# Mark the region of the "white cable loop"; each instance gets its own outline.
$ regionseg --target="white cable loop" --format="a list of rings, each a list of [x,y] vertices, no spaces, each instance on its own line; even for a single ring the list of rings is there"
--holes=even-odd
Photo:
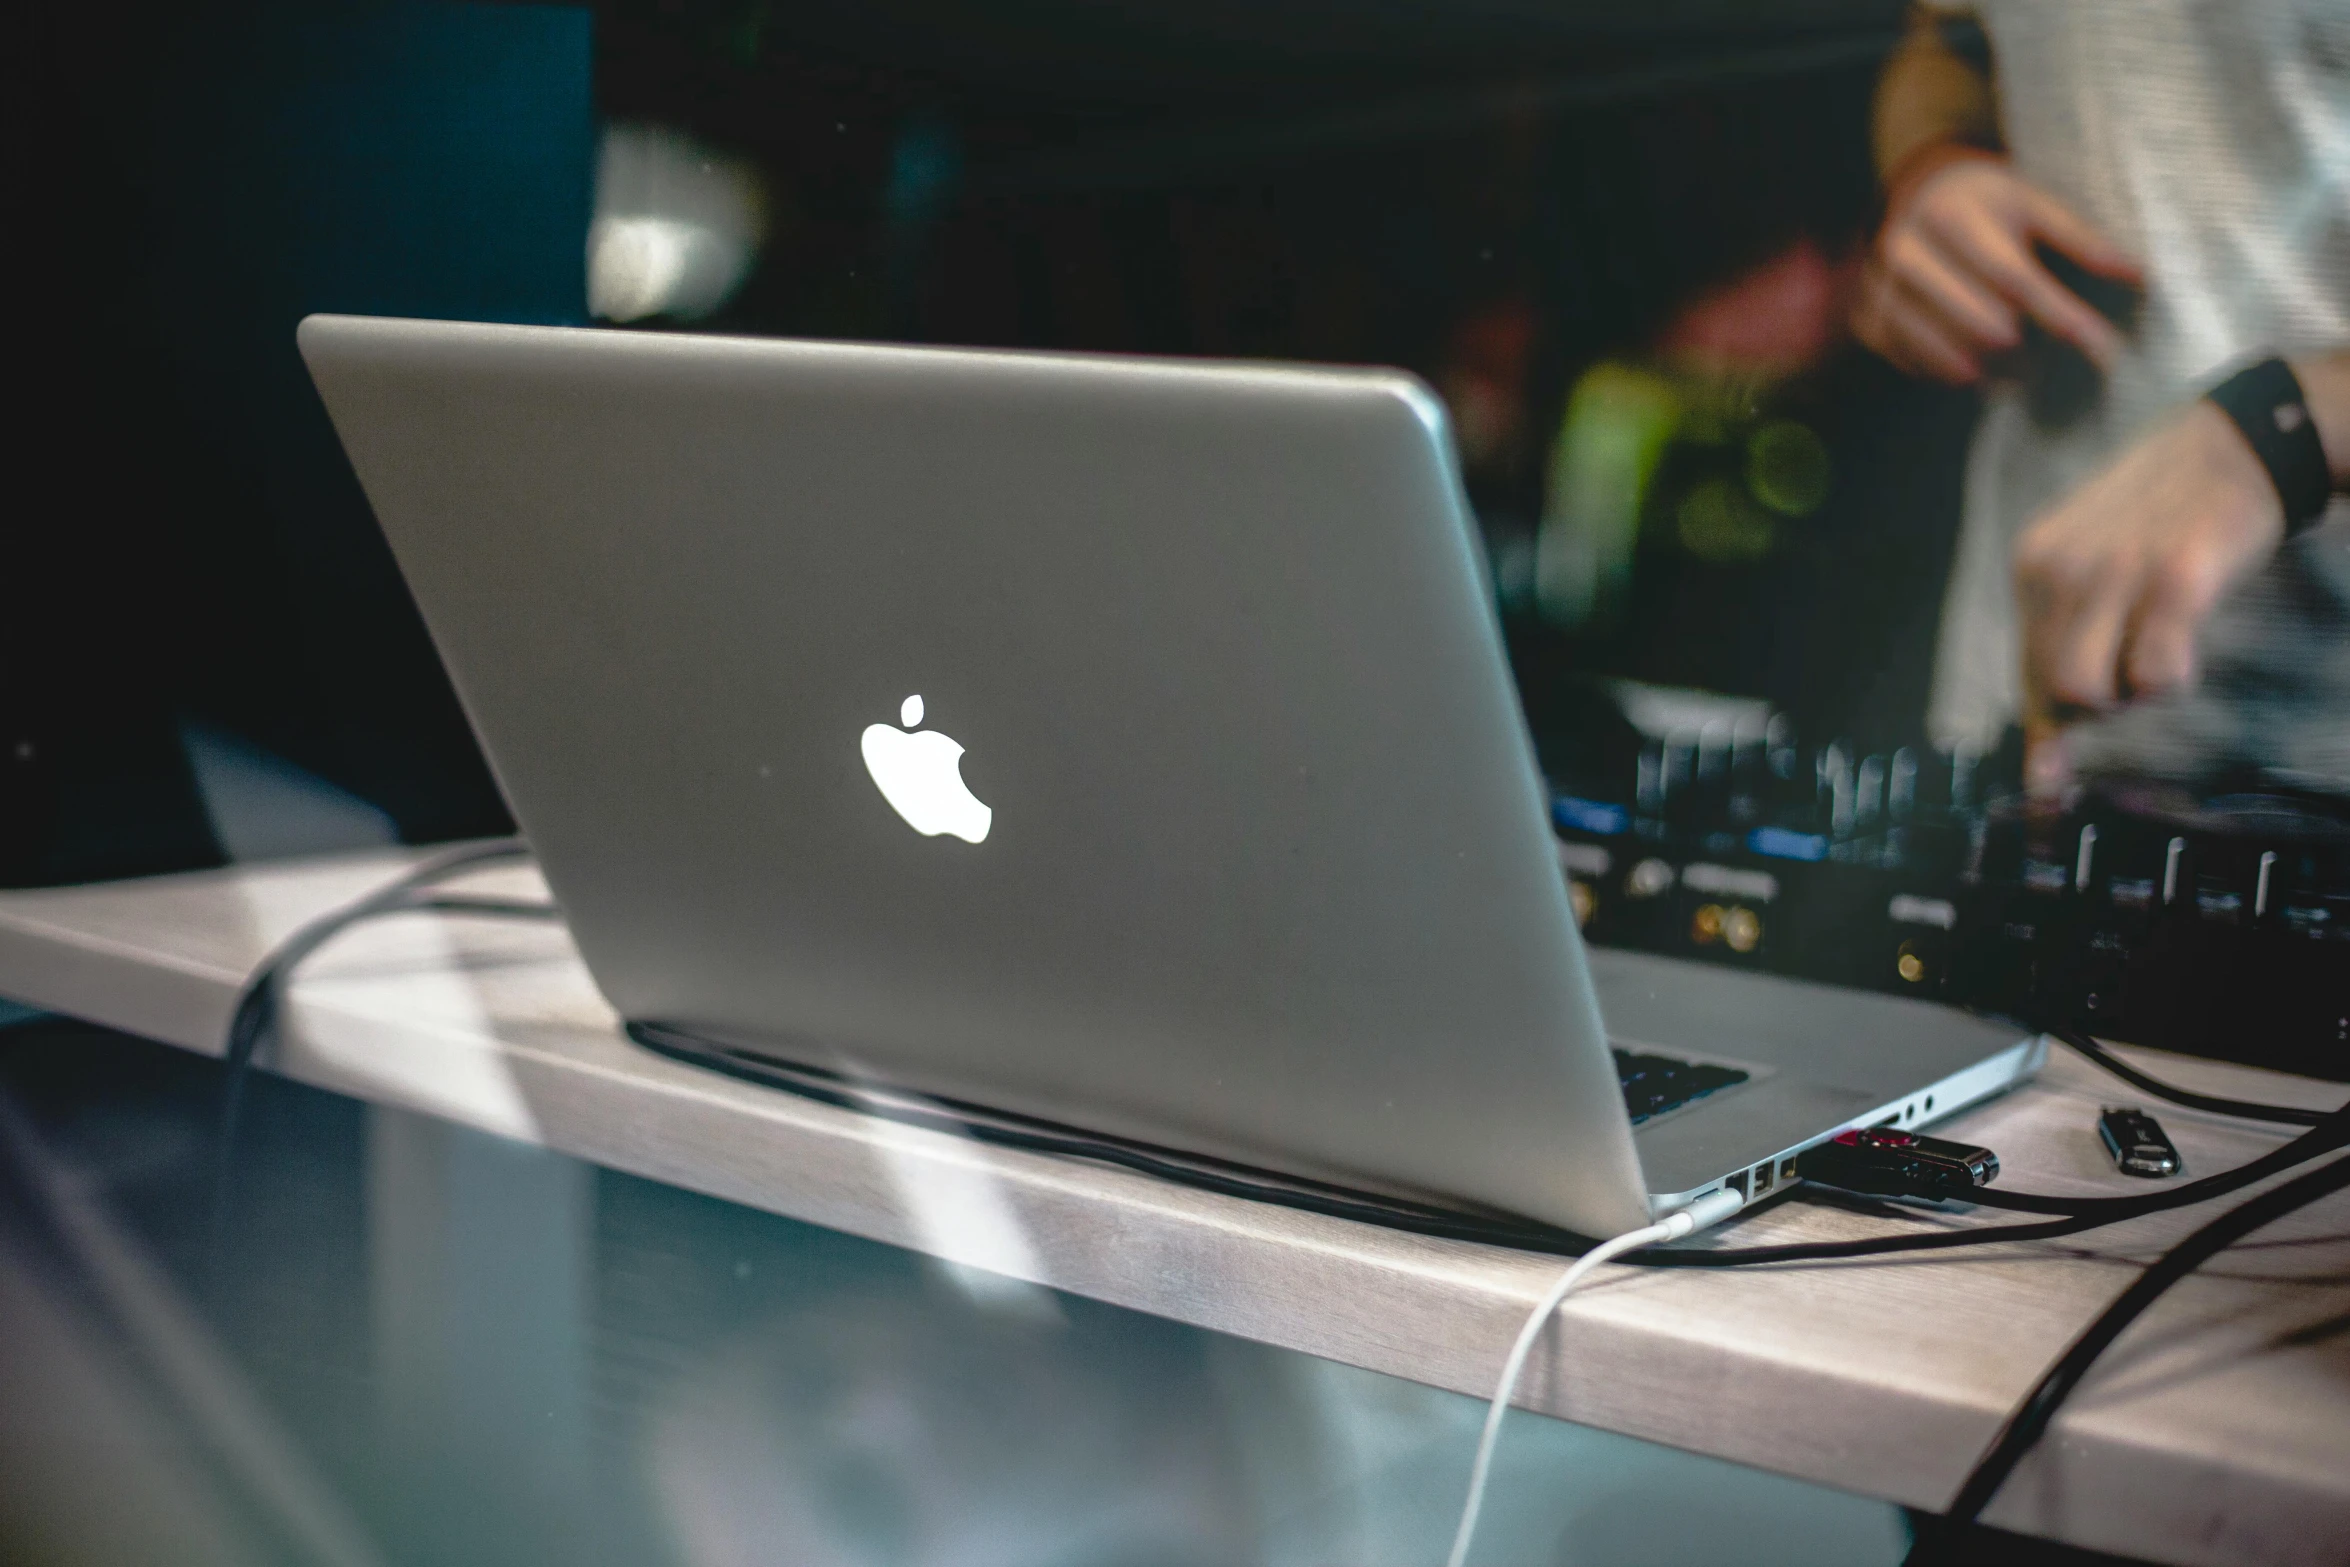
[[[1598,1266],[1626,1253],[1657,1242],[1684,1237],[1728,1217],[1744,1204],[1742,1195],[1726,1188],[1706,1194],[1688,1207],[1659,1222],[1604,1241],[1576,1260],[1555,1282],[1525,1322],[1506,1361],[1482,1430],[1467,1495],[1446,1567],[1465,1567],[1477,1524],[1501,1425],[1526,1362],[1545,1325],[1570,1293]]]

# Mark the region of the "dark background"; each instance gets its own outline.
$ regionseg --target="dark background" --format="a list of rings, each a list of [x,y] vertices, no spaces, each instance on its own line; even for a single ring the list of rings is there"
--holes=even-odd
[[[585,320],[583,251],[599,122],[673,125],[754,162],[770,196],[769,242],[741,293],[701,330],[1403,364],[1446,388],[1472,373],[1504,398],[1511,432],[1467,468],[1490,536],[1521,535],[1540,511],[1543,457],[1575,377],[1604,356],[1639,356],[1688,300],[1807,240],[1843,264],[1874,217],[1865,132],[1870,85],[1901,19],[1889,0],[1780,4],[1278,3],[608,0],[588,8],[248,3],[190,11],[149,4],[32,23],[19,54],[42,89],[23,132],[31,207],[55,256],[22,323],[33,412],[0,593],[9,634],[0,720],[0,881],[18,885],[150,872],[220,861],[179,740],[184,721],[217,724],[380,807],[408,842],[503,830],[506,814],[292,348],[292,324],[313,309],[555,323]],[[1972,401],[1915,387],[1844,345],[1773,385],[1771,403],[1821,433],[1833,457],[1829,498],[1755,563],[1712,565],[1644,535],[1630,613],[1599,633],[1511,620],[1512,651],[1539,719],[1560,684],[1607,672],[1772,697],[1814,734],[1906,735],[1918,720]]]

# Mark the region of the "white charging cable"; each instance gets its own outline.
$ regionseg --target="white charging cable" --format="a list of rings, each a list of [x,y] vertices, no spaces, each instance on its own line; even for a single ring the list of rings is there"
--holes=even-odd
[[[1555,1282],[1525,1322],[1506,1361],[1481,1434],[1466,1499],[1446,1567],[1465,1567],[1478,1519],[1502,1422],[1525,1364],[1545,1325],[1570,1293],[1598,1266],[1622,1254],[1659,1242],[1682,1238],[1714,1225],[1743,1207],[1744,1195],[1726,1187],[1704,1195],[1659,1222],[1606,1240],[1576,1260]]]

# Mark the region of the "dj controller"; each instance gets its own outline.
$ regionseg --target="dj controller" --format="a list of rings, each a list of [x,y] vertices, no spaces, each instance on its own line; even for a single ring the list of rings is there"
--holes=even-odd
[[[1803,746],[1786,718],[1750,703],[1636,689],[1612,710],[1548,729],[1574,740],[1543,748],[1562,863],[1583,931],[1591,941],[1952,1002],[2042,1026],[2069,1024],[2105,1037],[2350,1081],[2350,801],[2256,786],[2203,795],[2148,783],[2098,783],[2056,808],[2023,797],[2017,747],[1983,757],[1917,743],[1863,751],[1844,739]]]

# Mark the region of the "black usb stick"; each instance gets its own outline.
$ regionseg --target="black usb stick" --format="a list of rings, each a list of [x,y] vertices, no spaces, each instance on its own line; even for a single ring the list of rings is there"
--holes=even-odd
[[[1967,1193],[1996,1179],[2000,1162],[1991,1150],[1884,1128],[1863,1128],[1843,1132],[1829,1142],[1816,1145],[1798,1156],[1798,1173],[1804,1178],[1865,1195],[1902,1196],[1963,1200]]]
[[[2100,1139],[2122,1173],[2145,1178],[2168,1178],[2182,1172],[2184,1162],[2158,1123],[2150,1116],[2137,1109],[2108,1107],[2101,1114],[2098,1125]]]

